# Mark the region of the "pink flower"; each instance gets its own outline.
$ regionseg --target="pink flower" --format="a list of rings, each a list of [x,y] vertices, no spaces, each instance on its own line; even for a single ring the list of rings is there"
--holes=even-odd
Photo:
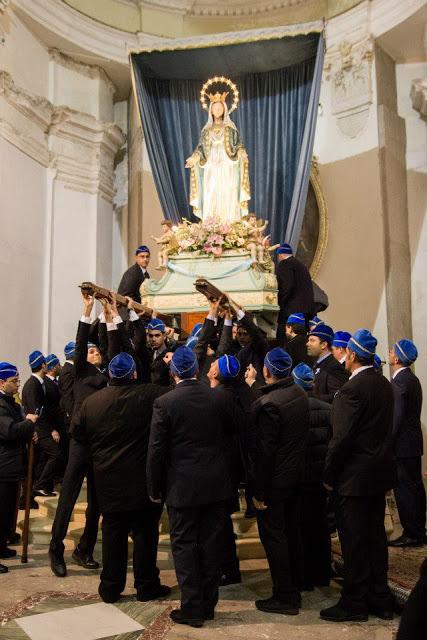
[[[220,256],[223,252],[223,250],[221,246],[214,246],[216,247],[212,247],[211,252],[216,256]]]
[[[207,244],[205,244],[203,248],[206,253],[210,253],[213,252],[213,247],[211,245]]]

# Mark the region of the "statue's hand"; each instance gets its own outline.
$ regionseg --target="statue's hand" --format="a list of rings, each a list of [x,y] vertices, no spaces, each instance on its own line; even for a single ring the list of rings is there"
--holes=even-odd
[[[192,156],[191,156],[186,160],[185,167],[186,168],[192,168],[194,167],[196,163],[196,159]]]

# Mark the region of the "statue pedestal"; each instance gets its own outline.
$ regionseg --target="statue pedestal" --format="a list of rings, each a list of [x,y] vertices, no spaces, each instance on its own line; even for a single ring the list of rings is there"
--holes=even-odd
[[[225,251],[219,259],[192,253],[182,253],[170,258],[167,269],[158,281],[151,279],[144,282],[141,288],[142,303],[164,313],[175,314],[208,311],[208,300],[194,289],[194,283],[197,277],[205,277],[222,290],[238,303],[258,316],[262,316],[267,322],[274,322],[275,316],[279,310],[277,303],[277,282],[274,274],[260,270],[256,265],[252,266],[250,255],[247,251]]]

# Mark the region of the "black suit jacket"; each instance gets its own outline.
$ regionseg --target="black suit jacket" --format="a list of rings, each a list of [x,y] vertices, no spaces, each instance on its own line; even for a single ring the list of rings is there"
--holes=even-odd
[[[95,485],[101,512],[121,512],[141,509],[148,500],[145,470],[151,418],[154,400],[168,390],[151,384],[139,384],[135,382],[113,380],[108,387],[94,393],[84,401],[75,424],[74,437],[89,442],[93,462]]]
[[[23,478],[25,473],[24,466],[24,457],[25,443],[31,439],[35,426],[30,420],[25,420],[21,408],[12,397],[0,393],[0,482],[14,482]]]
[[[60,406],[61,397],[58,383],[53,381],[47,376],[45,377],[46,397],[46,406],[47,418],[51,426],[59,432],[63,431],[64,425],[64,415]]]
[[[422,391],[421,385],[418,378],[409,368],[405,368],[391,381],[394,397],[393,449],[397,458],[417,457],[423,455],[423,439],[421,427]]]
[[[22,401],[25,413],[39,414],[40,416],[36,424],[36,431],[42,436],[46,436],[51,434],[53,427],[49,421],[48,400],[45,392],[46,386],[41,384],[37,378],[33,375],[24,384],[22,392]]]
[[[304,313],[313,316],[315,311],[313,288],[311,277],[307,267],[295,257],[293,256],[284,260],[279,261],[276,267],[276,274],[278,285],[278,303],[280,307],[279,320],[283,324],[291,313]]]
[[[70,423],[73,411],[74,399],[73,390],[74,382],[73,369],[74,365],[70,362],[65,362],[60,371],[58,378],[58,385],[61,397],[60,401],[61,409],[64,415],[65,424],[68,426]]]
[[[367,496],[384,493],[392,488],[396,482],[396,465],[392,447],[393,411],[393,392],[390,382],[383,376],[378,374],[372,367],[362,371],[344,385],[335,396],[332,407],[332,417],[333,435],[327,453],[324,478],[327,485],[331,485],[341,496]]]
[[[220,394],[215,393],[204,383],[198,380],[183,380],[171,391],[155,401],[151,429],[147,463],[147,476],[149,495],[155,498],[164,497],[168,506],[179,508],[200,506],[229,499],[233,496],[232,485],[226,462],[224,432],[227,427],[226,413]]]
[[[307,348],[307,334],[299,334],[291,338],[286,341],[285,347],[284,347],[291,357],[292,359],[293,367],[297,366],[301,362],[306,364],[312,368],[314,362],[314,358],[308,355]]]
[[[349,376],[343,365],[336,360],[334,356],[331,354],[318,364],[316,362],[313,366],[315,374],[313,396],[326,402],[332,402],[336,393],[348,380]]]
[[[141,302],[140,287],[144,280],[150,277],[148,273],[149,272],[143,273],[140,266],[136,263],[124,272],[118,288],[118,293],[125,296],[130,296],[134,301],[139,303]]]

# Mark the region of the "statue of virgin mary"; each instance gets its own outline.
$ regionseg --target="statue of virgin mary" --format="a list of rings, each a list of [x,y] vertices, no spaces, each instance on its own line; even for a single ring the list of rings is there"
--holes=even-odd
[[[194,214],[203,220],[214,217],[224,222],[232,222],[240,219],[247,211],[250,198],[249,169],[248,157],[237,128],[230,117],[226,101],[228,93],[220,93],[213,94],[207,94],[209,98],[208,119],[202,130],[199,142],[194,152],[186,161],[186,168],[191,168],[190,181],[190,204],[193,208]],[[237,106],[235,97],[233,107]]]

